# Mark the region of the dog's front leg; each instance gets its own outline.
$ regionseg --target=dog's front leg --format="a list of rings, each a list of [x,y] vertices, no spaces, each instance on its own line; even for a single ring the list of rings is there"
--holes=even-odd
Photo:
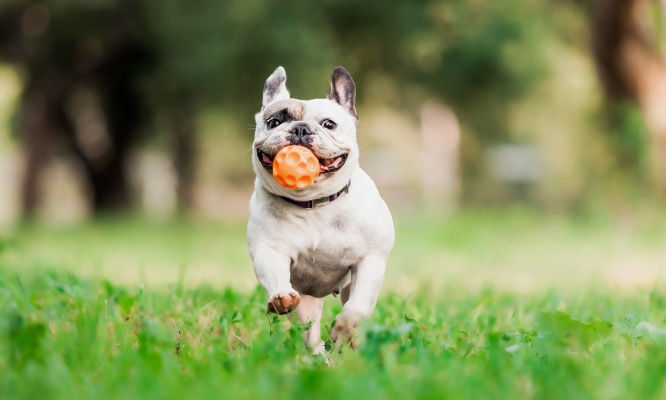
[[[344,306],[342,312],[335,318],[335,325],[331,330],[331,339],[338,345],[351,341],[356,328],[360,319],[369,317],[374,309],[376,304],[383,281],[386,264],[386,257],[379,255],[368,255],[354,268],[352,268],[352,279],[349,287],[344,289],[348,291],[348,299],[343,299]]]
[[[275,313],[282,314],[290,312],[296,308],[300,302],[300,296],[292,287],[290,280],[290,258],[268,247],[258,249],[253,257],[254,269],[259,282],[267,292],[269,296],[267,304],[268,311]]]
[[[304,324],[309,322],[311,325],[309,329],[303,333],[304,339],[308,347],[312,350],[313,354],[324,354],[324,343],[321,338],[320,333],[320,326],[323,304],[323,299],[306,295],[302,295],[301,303],[297,310],[299,321]]]

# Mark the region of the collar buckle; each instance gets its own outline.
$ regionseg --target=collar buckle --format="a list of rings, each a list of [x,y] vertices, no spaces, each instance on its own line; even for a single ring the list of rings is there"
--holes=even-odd
[[[320,198],[311,200],[312,205],[310,206],[313,208],[320,207],[325,205],[331,202],[331,201],[330,197],[324,197]]]

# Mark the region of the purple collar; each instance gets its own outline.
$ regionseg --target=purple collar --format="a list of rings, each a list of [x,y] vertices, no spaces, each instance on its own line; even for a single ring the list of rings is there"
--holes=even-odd
[[[341,194],[347,192],[348,194],[351,183],[351,179],[341,190],[336,193],[332,195],[311,200],[307,201],[299,201],[291,199],[287,197],[279,196],[284,200],[305,209],[310,209],[322,206],[330,203],[338,199]]]

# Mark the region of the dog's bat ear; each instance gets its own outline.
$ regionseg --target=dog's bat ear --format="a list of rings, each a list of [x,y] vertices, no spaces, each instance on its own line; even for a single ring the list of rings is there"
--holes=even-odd
[[[353,116],[358,119],[358,117],[355,106],[356,98],[356,89],[354,81],[348,71],[343,66],[339,66],[335,68],[331,77],[331,83],[330,90],[327,96],[327,99],[335,101],[346,109]]]
[[[279,66],[268,78],[265,83],[263,91],[262,106],[262,110],[268,105],[276,101],[282,100],[291,97],[286,87],[286,73],[283,67]]]

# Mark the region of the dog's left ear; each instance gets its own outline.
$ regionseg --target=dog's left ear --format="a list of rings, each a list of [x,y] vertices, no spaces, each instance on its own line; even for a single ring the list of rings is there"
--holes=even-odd
[[[286,99],[290,97],[289,92],[286,87],[286,73],[283,67],[279,66],[268,78],[265,83],[263,91],[262,104],[262,110],[271,103],[280,100]]]
[[[334,69],[331,79],[331,83],[330,90],[327,96],[327,99],[335,101],[346,109],[353,116],[358,120],[358,116],[355,108],[356,92],[355,84],[351,76],[345,68],[341,66],[339,66]]]

